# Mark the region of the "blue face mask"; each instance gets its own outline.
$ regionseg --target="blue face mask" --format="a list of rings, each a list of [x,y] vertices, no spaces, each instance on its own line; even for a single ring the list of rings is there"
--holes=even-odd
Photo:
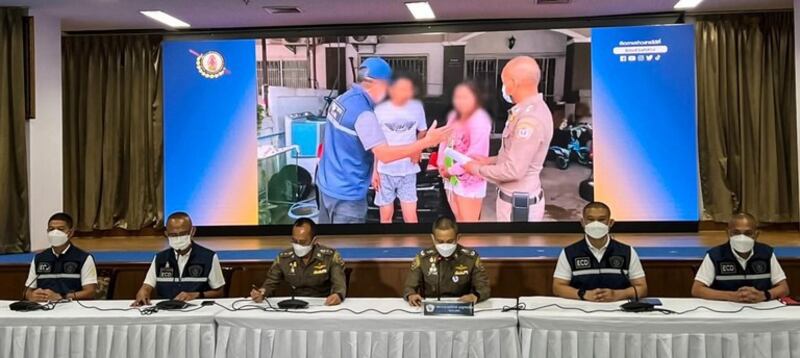
[[[503,84],[501,90],[503,99],[508,103],[510,104],[514,104],[512,97],[507,93],[505,84]]]

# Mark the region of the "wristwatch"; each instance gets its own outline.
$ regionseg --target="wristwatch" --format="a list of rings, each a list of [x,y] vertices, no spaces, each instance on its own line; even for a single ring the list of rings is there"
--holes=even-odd
[[[199,291],[198,299],[199,298],[205,298],[205,295],[203,291]]]
[[[580,288],[577,293],[580,300],[585,300],[584,296],[586,292],[586,289],[584,288]]]
[[[765,296],[765,301],[770,301],[772,298],[772,296],[769,290],[767,289],[768,290],[764,290],[763,292]]]

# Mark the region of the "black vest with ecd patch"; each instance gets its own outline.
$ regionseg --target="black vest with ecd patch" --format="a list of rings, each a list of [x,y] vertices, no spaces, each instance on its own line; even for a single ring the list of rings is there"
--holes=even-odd
[[[609,238],[609,242],[601,262],[597,260],[590,250],[588,243],[583,239],[565,248],[564,252],[572,270],[572,278],[569,286],[580,289],[591,290],[599,288],[614,289],[625,289],[631,286],[628,272],[630,264],[631,250],[630,246],[621,243]]]
[[[54,253],[51,247],[37,254],[34,259],[35,269],[37,280],[37,288],[45,289],[49,289],[64,296],[71,292],[78,292],[82,290],[81,272],[86,260],[90,255],[86,252],[72,245],[70,245],[66,252],[57,257]]]
[[[183,292],[205,292],[211,289],[208,282],[208,278],[212,269],[213,259],[215,252],[192,242],[188,260],[183,270],[182,276],[179,273],[179,267],[174,249],[170,248],[158,253],[155,258],[156,290],[159,297],[165,299],[171,299]]]
[[[729,243],[724,244],[713,248],[708,251],[708,255],[714,266],[715,270],[715,279],[710,287],[713,289],[727,291],[735,291],[744,286],[750,286],[762,291],[772,288],[771,273],[771,261],[773,254],[773,248],[767,245],[756,242],[753,248],[753,254],[747,262],[746,267],[742,268],[735,256]]]

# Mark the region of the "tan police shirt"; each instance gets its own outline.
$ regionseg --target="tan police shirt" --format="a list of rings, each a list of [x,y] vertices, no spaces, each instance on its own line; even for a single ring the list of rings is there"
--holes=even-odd
[[[516,105],[509,111],[509,117],[502,135],[502,144],[495,164],[481,166],[478,171],[481,176],[494,183],[506,194],[511,195],[515,192],[525,192],[532,196],[537,195],[541,188],[540,176],[553,134],[553,122],[551,112],[540,93]]]

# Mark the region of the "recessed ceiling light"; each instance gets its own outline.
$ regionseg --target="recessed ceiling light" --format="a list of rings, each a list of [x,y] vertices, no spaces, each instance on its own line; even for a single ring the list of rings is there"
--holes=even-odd
[[[427,1],[421,1],[417,2],[406,2],[405,4],[408,9],[416,20],[428,20],[435,19],[435,15],[430,5]]]
[[[294,14],[301,13],[301,9],[297,7],[293,6],[264,6],[263,9],[270,14]]]
[[[160,10],[149,10],[147,11],[140,11],[141,14],[161,23],[170,27],[178,29],[179,28],[189,28],[191,25],[179,19]]]
[[[702,0],[680,0],[674,5],[674,9],[690,9],[694,8],[699,5],[698,4],[702,2]]]

